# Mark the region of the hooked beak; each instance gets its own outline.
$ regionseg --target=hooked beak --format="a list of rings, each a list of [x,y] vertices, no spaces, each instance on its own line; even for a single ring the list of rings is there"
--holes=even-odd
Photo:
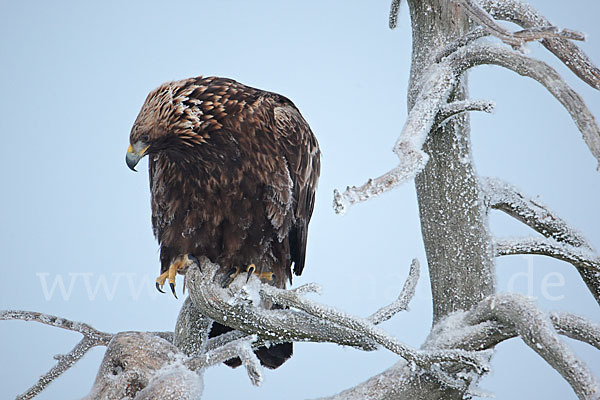
[[[135,167],[143,156],[145,155],[147,151],[150,146],[145,144],[146,143],[138,142],[133,145],[129,145],[128,150],[126,156],[126,163],[129,168],[133,171],[137,172]]]

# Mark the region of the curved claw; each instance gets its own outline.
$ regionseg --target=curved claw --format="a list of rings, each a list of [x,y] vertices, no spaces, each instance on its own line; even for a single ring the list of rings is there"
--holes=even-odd
[[[251,264],[247,269],[247,277],[246,284],[249,281],[250,277],[254,272],[256,268],[254,264]]]
[[[172,292],[175,298],[177,299],[177,296],[175,290],[175,283],[171,282],[169,284]]]
[[[202,269],[200,265],[199,261],[194,255],[190,254],[187,255],[187,256],[190,261],[197,266],[200,271],[201,273],[202,271]]]
[[[156,283],[156,288],[159,292],[164,293],[165,293],[161,288],[159,283],[157,281]]]

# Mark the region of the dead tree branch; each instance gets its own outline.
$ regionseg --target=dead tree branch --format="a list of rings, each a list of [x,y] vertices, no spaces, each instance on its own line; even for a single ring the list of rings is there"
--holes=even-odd
[[[549,50],[581,79],[593,88],[600,90],[600,70],[578,46],[569,40],[556,38],[558,39],[544,39],[540,42]],[[519,0],[478,0],[482,7],[495,19],[509,21],[526,28],[546,26],[551,25],[547,19],[535,9],[528,4],[524,3]]]
[[[481,183],[484,192],[485,200],[487,206],[504,212],[527,225],[547,238],[549,240],[535,239],[529,239],[521,243],[513,243],[501,242],[496,244],[497,255],[522,254],[534,254],[551,255],[575,266],[583,280],[598,303],[600,303],[600,289],[599,258],[594,248],[580,232],[573,228],[556,213],[539,201],[523,193],[513,186],[496,178],[484,178]],[[511,245],[515,245],[511,250]]]
[[[570,348],[561,341],[548,316],[537,308],[528,298],[515,294],[499,294],[490,297],[481,302],[477,307],[469,312],[469,320],[475,323],[491,320],[495,320],[506,325],[514,327],[524,342],[537,353],[562,376],[571,386],[580,399],[597,399],[600,392],[596,379],[584,362],[580,360]]]
[[[295,292],[278,289],[269,285],[263,285],[256,279],[251,279],[248,284],[240,286],[236,284],[246,279],[237,280],[227,289],[222,289],[213,283],[219,267],[203,257],[201,264],[202,273],[196,268],[189,270],[186,277],[193,303],[202,313],[219,322],[249,334],[256,334],[264,339],[276,342],[297,341],[329,342],[371,350],[375,348],[375,343],[384,347],[422,368],[428,368],[437,363],[447,361],[458,362],[482,372],[487,368],[478,354],[459,350],[437,351],[416,351],[379,330],[366,320],[351,316],[345,313],[320,304],[306,298]],[[252,303],[258,301],[256,294],[264,301],[292,308],[287,310],[267,310]]]
[[[572,264],[579,270],[588,269],[600,274],[600,259],[588,250],[575,247],[567,244],[562,244],[550,238],[526,237],[522,238],[497,239],[495,245],[496,256],[502,256],[522,254],[539,255],[543,255],[558,259]]]
[[[527,42],[551,38],[558,38],[583,41],[586,37],[581,33],[570,30],[560,30],[553,26],[548,25],[533,27],[517,32],[511,32],[500,25],[479,4],[474,0],[452,0],[462,7],[465,11],[474,21],[482,26],[491,34],[497,37],[507,44],[519,49]]]
[[[584,318],[567,312],[552,312],[549,317],[558,333],[579,341],[587,343],[600,350],[600,325]]]
[[[434,127],[437,127],[453,116],[466,112],[473,111],[480,111],[488,113],[492,113],[495,107],[495,103],[490,101],[480,100],[462,100],[448,103],[441,108],[434,122]]]
[[[47,325],[80,333],[84,336],[81,341],[68,353],[63,355],[57,355],[54,357],[58,362],[46,374],[42,375],[34,385],[25,392],[17,397],[17,399],[30,399],[34,397],[53,381],[77,362],[92,348],[98,346],[107,346],[114,335],[109,333],[101,332],[86,324],[47,314],[37,312],[13,310],[0,311],[0,320],[17,320],[38,322]]]
[[[405,282],[399,297],[391,304],[382,308],[367,318],[368,321],[374,325],[377,325],[389,319],[399,312],[407,310],[410,302],[414,296],[416,288],[420,275],[420,265],[417,259],[413,259],[410,268],[407,280]]]
[[[485,198],[486,205],[490,208],[502,211],[507,214],[527,225],[544,236],[552,238],[557,241],[568,244],[572,246],[585,248],[591,251],[595,251],[582,233],[573,228],[562,218],[555,212],[551,210],[539,200],[532,197],[524,193],[514,186],[498,178],[485,177],[480,179]]]
[[[501,46],[473,43],[458,50],[452,55],[448,57],[461,73],[468,69],[479,65],[490,64],[501,66],[511,70],[523,76],[529,77],[539,82],[559,101],[568,112],[582,134],[584,140],[596,160],[600,162],[600,129],[593,115],[587,107],[579,94],[573,90],[555,70],[546,63],[523,55]]]
[[[444,120],[443,116],[447,111],[447,101],[461,75],[467,70],[478,65],[487,64],[499,65],[536,80],[544,86],[563,106],[570,114],[592,154],[600,164],[600,130],[593,115],[589,110],[582,99],[562,78],[554,69],[544,62],[527,57],[503,47],[486,44],[471,43],[483,35],[482,30],[475,30],[444,49],[434,58],[439,61],[431,66],[420,87],[420,93],[409,115],[401,133],[394,147],[394,151],[401,161],[397,167],[377,178],[371,180],[359,187],[349,187],[342,193],[335,189],[333,207],[336,212],[342,214],[353,204],[364,201],[390,190],[415,177],[424,167],[428,160],[428,155],[422,151],[423,144],[434,127]],[[540,30],[533,29],[516,36],[521,40],[530,37],[538,37]],[[565,31],[561,33],[551,33],[557,35],[568,36],[572,31]]]

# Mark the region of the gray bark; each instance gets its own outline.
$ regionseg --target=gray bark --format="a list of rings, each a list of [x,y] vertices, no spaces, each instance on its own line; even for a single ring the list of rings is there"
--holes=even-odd
[[[424,242],[428,260],[434,308],[434,324],[447,314],[459,310],[467,310],[494,292],[494,264],[491,240],[487,227],[487,221],[477,178],[472,161],[469,118],[466,113],[448,121],[431,134],[423,147],[430,158],[425,168],[416,178],[416,185]],[[413,107],[424,73],[439,49],[444,48],[472,29],[463,11],[454,3],[443,0],[409,0],[413,34],[413,53],[408,98],[409,109]],[[463,101],[467,95],[466,77],[462,77],[450,101]]]

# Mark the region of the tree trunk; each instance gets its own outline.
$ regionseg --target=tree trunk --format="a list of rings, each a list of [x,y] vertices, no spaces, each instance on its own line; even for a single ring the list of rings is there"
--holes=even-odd
[[[428,261],[433,302],[433,324],[453,311],[469,309],[487,296],[494,293],[494,265],[491,242],[487,224],[487,218],[481,197],[478,179],[472,162],[470,138],[470,124],[468,114],[464,114],[451,119],[430,135],[423,148],[431,157],[425,168],[416,178],[416,187],[419,205],[422,232]],[[413,107],[419,88],[419,84],[437,51],[470,30],[470,24],[458,6],[445,0],[409,0],[413,37],[413,52],[408,97],[409,108]],[[467,96],[467,80],[465,75],[457,85],[457,89],[449,101],[464,100]]]

